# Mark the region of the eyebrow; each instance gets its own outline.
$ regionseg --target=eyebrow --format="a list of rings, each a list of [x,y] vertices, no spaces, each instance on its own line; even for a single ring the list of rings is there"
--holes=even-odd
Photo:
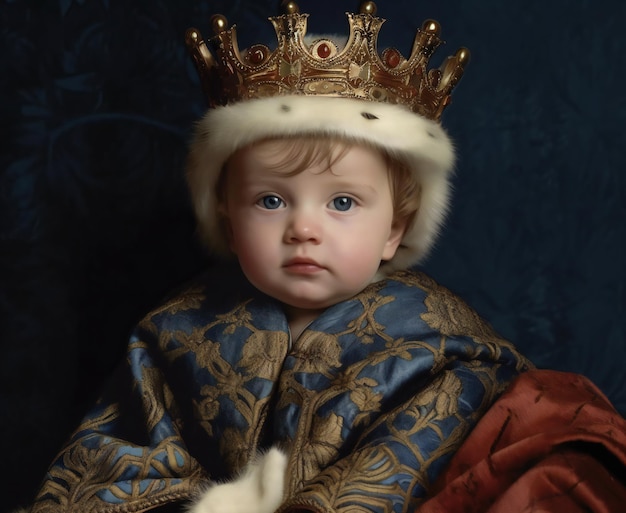
[[[371,185],[357,182],[350,180],[344,180],[342,181],[334,182],[333,185],[341,189],[351,190],[349,189],[354,188],[370,191],[377,194],[378,190]]]

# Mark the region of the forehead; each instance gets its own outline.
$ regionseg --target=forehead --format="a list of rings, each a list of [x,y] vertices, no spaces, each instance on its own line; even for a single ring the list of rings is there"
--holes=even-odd
[[[272,172],[276,174],[291,176],[298,174],[305,170],[314,169],[320,171],[335,170],[344,158],[361,166],[374,167],[387,167],[382,153],[376,149],[369,146],[365,146],[352,141],[346,141],[321,137],[300,137],[296,138],[269,139],[254,143],[239,150],[230,158],[227,164],[227,169],[233,171],[249,169],[259,171],[263,170]]]

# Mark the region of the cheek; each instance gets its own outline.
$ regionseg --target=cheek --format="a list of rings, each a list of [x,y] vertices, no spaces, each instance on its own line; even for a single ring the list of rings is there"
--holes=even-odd
[[[372,218],[366,223],[362,223],[358,229],[351,230],[347,236],[339,240],[342,246],[346,261],[350,263],[347,270],[350,272],[349,266],[354,266],[354,270],[358,272],[362,272],[371,267],[377,270],[381,260],[384,260],[388,251],[388,242],[392,233],[391,226],[391,215],[387,216],[384,215],[377,218]]]
[[[257,276],[263,273],[263,268],[262,263],[266,261],[264,253],[250,237],[241,236],[241,234],[235,234],[232,239],[231,248],[237,259],[245,275],[254,283]]]
[[[343,263],[346,272],[350,274],[359,274],[367,271],[371,268],[377,269],[383,253],[386,240],[386,236],[372,229],[372,225],[349,231],[348,234],[336,239],[337,258],[339,263]]]
[[[242,223],[234,219],[231,225],[231,249],[242,263],[254,263],[255,260],[263,260],[269,257],[271,253],[271,246],[272,234],[268,227],[260,224],[247,221]]]
[[[255,244],[254,235],[254,231],[250,227],[250,223],[246,221],[250,217],[244,212],[242,212],[238,209],[234,209],[229,212],[229,230],[231,250],[238,255],[245,250],[251,245]]]
[[[231,231],[231,250],[240,258],[245,258],[255,250],[259,245],[255,234],[247,231],[237,230],[236,228]]]

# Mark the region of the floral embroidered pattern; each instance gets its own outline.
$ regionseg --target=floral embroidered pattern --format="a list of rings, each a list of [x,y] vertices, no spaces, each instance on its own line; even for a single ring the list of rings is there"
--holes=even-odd
[[[188,499],[210,479],[225,479],[244,467],[257,450],[277,444],[289,451],[287,499],[281,510],[285,512],[304,506],[321,511],[403,512],[419,504],[438,475],[475,423],[513,377],[530,365],[510,344],[500,339],[470,308],[424,275],[402,272],[387,280],[372,285],[352,300],[333,306],[317,318],[290,347],[286,317],[278,303],[252,290],[212,296],[209,282],[196,284],[146,317],[132,335],[125,364],[91,413],[85,419],[50,470],[32,512],[55,512],[61,503],[67,512],[129,513]]]

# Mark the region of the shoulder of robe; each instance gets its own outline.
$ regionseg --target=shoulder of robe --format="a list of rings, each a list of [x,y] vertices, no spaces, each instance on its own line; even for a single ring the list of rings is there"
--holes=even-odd
[[[483,318],[459,296],[440,284],[432,278],[422,272],[414,271],[399,271],[390,276],[390,279],[398,281],[410,287],[416,287],[426,294],[424,301],[427,311],[421,315],[422,319],[432,328],[447,336],[467,336],[482,342],[498,342],[505,343],[506,341],[499,336],[488,322]]]

